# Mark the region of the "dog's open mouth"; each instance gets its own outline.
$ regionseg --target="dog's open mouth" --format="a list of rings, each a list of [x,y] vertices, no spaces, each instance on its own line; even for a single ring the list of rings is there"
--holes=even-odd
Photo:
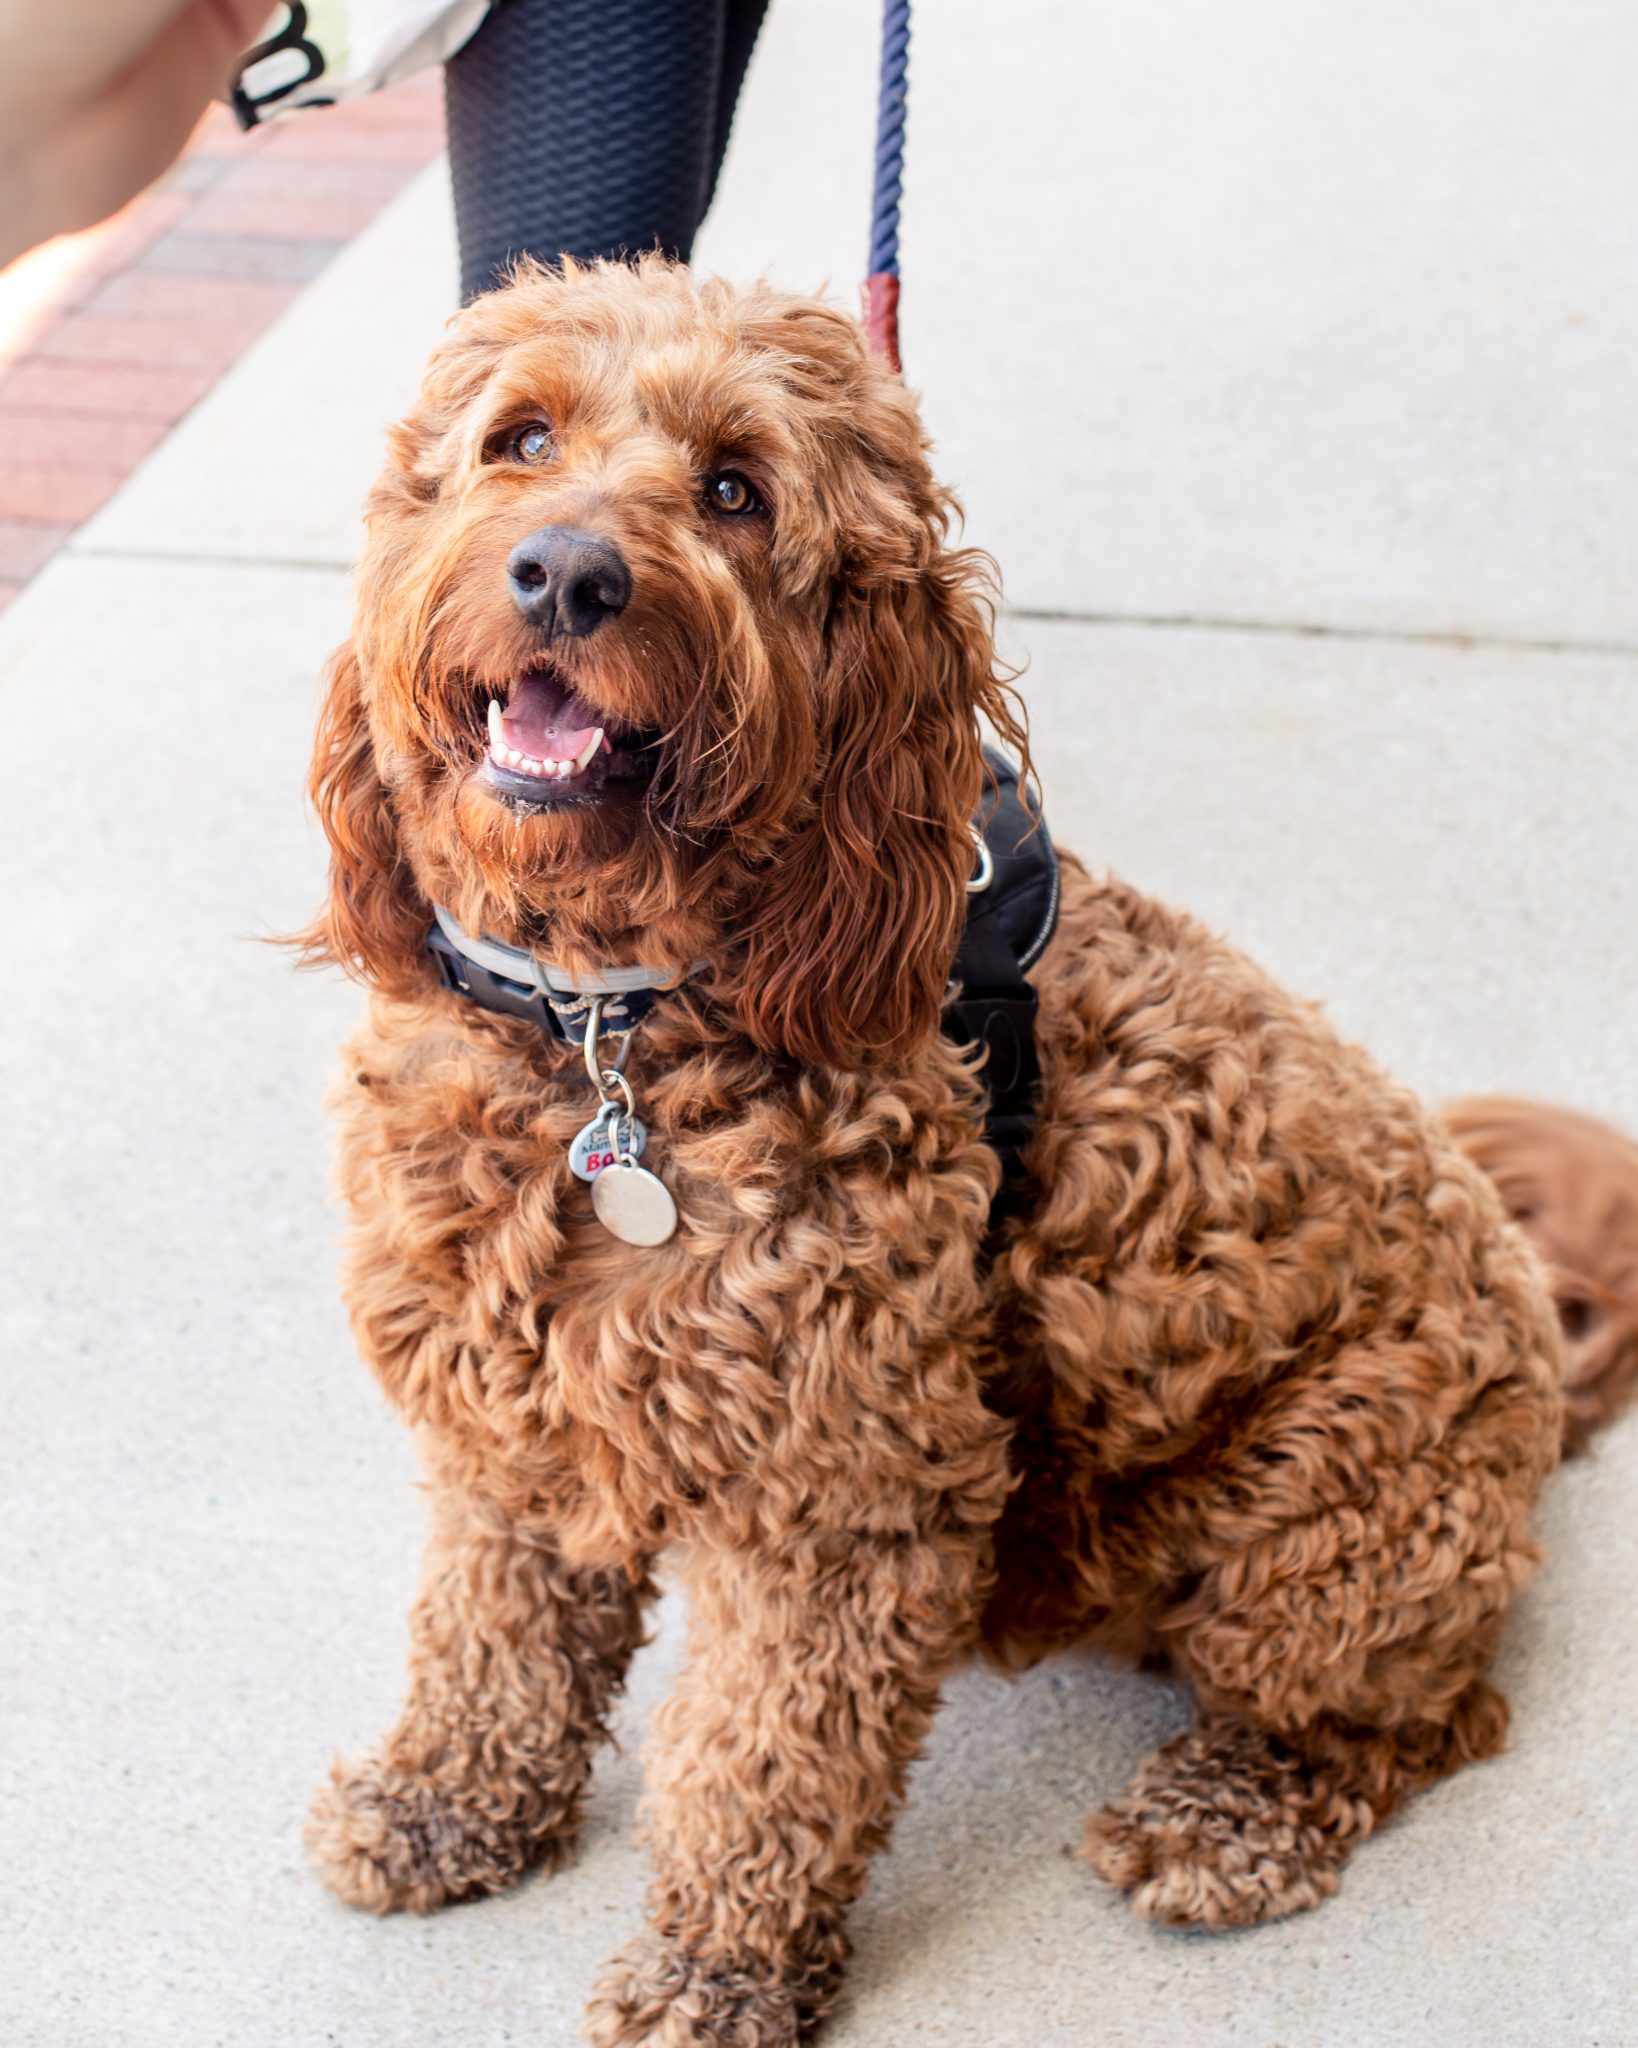
[[[487,750],[483,773],[494,793],[508,803],[543,807],[595,799],[616,787],[641,791],[652,780],[659,735],[623,726],[590,704],[556,669],[530,669],[513,680],[506,704],[492,697],[487,704]]]

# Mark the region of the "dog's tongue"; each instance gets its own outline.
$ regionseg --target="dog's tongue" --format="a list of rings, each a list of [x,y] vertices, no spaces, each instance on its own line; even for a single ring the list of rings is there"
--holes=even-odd
[[[528,757],[541,761],[578,760],[598,731],[600,720],[568,686],[552,676],[531,671],[516,678],[503,718],[503,729],[509,744]]]

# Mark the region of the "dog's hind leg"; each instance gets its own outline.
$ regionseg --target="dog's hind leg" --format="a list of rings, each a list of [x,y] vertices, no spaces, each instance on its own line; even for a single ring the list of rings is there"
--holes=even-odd
[[[1328,1718],[1294,1735],[1205,1716],[1195,1731],[1170,1741],[1147,1761],[1128,1790],[1089,1823],[1084,1853],[1100,1875],[1128,1894],[1138,1914],[1168,1924],[1232,1929],[1278,1918],[1315,1906],[1337,1889],[1341,1867],[1351,1852],[1407,1794],[1500,1747],[1507,1723],[1506,1704],[1483,1680],[1476,1680],[1443,1724],[1412,1723],[1392,1732],[1352,1727]]]
[[[1470,1202],[1476,1237],[1465,1243],[1451,1221],[1473,1190],[1461,1169],[1426,1241],[1434,1280],[1396,1321],[1298,1362],[1246,1404],[1231,1409],[1202,1454],[1121,1507],[1183,1570],[1152,1602],[1152,1635],[1195,1691],[1199,1727],[1152,1757],[1127,1795],[1092,1821],[1087,1854],[1149,1916],[1206,1925],[1243,1925],[1291,1913],[1330,1895],[1351,1849],[1411,1793],[1502,1747],[1507,1710],[1484,1676],[1508,1608],[1538,1560],[1529,1525],[1534,1496],[1557,1457],[1562,1426],[1557,1333],[1536,1264],[1487,1199]]]
[[[363,1759],[338,1762],[314,1801],[306,1841],[327,1883],[345,1902],[377,1912],[422,1910],[507,1887],[533,1865],[561,1863],[573,1843],[595,1747],[640,1636],[649,1583],[619,1568],[590,1570],[568,1566],[542,1530],[516,1525],[494,1504],[435,1481],[432,1524],[421,1592],[412,1614],[411,1684],[403,1717],[381,1747]]]
[[[1131,1894],[1138,1911],[1166,1921],[1233,1927],[1293,1913],[1330,1895],[1349,1852],[1410,1793],[1501,1748],[1507,1709],[1482,1675],[1508,1604],[1535,1562],[1526,1523],[1531,1493],[1556,1444],[1556,1409],[1529,1377],[1495,1386],[1458,1433],[1377,1479],[1374,1497],[1285,1520],[1249,1490],[1227,1504],[1262,1533],[1220,1556],[1160,1623],[1160,1638],[1196,1692],[1199,1726],[1152,1756],[1127,1794],[1092,1820],[1086,1852],[1100,1873]]]

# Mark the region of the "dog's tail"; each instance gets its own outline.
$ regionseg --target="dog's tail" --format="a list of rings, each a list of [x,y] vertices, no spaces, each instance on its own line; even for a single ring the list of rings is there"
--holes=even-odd
[[[1466,1154],[1493,1179],[1510,1214],[1527,1232],[1546,1264],[1566,1340],[1565,1449],[1581,1450],[1595,1428],[1608,1422],[1638,1396],[1638,1144],[1596,1120],[1566,1110],[1498,1097],[1468,1099],[1445,1107],[1443,1119]]]

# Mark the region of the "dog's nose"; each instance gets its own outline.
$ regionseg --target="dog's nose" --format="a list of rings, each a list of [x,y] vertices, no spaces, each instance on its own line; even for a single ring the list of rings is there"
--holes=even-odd
[[[579,637],[589,634],[625,609],[631,597],[631,574],[619,551],[606,538],[566,526],[548,526],[535,531],[515,546],[508,560],[507,574],[514,601],[525,619],[551,636]]]

